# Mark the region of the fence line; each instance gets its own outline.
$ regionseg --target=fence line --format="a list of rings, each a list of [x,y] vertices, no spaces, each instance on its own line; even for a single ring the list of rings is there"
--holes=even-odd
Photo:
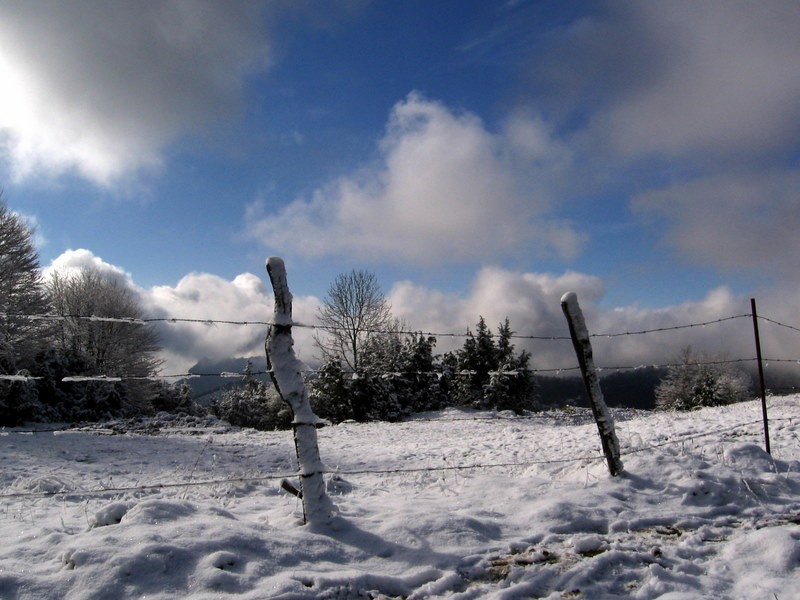
[[[7,318],[60,321],[73,320],[82,320],[101,323],[105,322],[138,325],[146,325],[156,323],[179,324],[200,324],[208,326],[220,325],[253,326],[271,327],[276,323],[260,320],[238,320],[162,317],[143,318],[121,317],[105,317],[93,315],[75,315],[0,313],[0,318]],[[743,318],[752,318],[751,312],[702,322],[698,322],[633,331],[599,333],[589,334],[594,338],[609,338],[639,335],[703,327]],[[465,332],[436,332],[395,329],[364,329],[364,333],[377,334],[420,335],[438,337],[469,337],[474,334],[468,332],[471,328],[466,328]],[[514,333],[509,338],[516,339],[551,341],[571,341],[570,336],[558,335],[526,335]],[[342,331],[343,327],[297,322],[291,322],[292,327],[329,331]],[[789,325],[764,317],[759,317],[759,319],[800,332],[800,328]]]
[[[221,485],[235,483],[241,483],[274,480],[296,476],[297,472],[289,474],[275,474],[259,476],[185,482],[181,483],[159,483],[148,485],[124,486],[87,490],[64,490],[44,492],[16,492],[0,494],[0,499],[11,498],[27,498],[34,497],[38,498],[72,496],[79,497],[86,497],[127,492],[149,492],[160,489],[171,489],[189,487],[200,487]]]
[[[707,326],[733,320],[752,317],[752,314],[748,313],[746,314],[735,315],[704,322],[693,323],[682,325],[660,327],[646,330],[611,333],[603,333],[589,334],[593,338],[608,338],[655,333]]]
[[[0,501],[7,499],[68,497],[82,498],[133,492],[150,493],[161,490],[196,487],[209,487],[242,483],[254,483],[286,479],[298,476],[297,472],[253,476],[169,483],[158,483],[147,485],[121,486],[84,490],[64,490],[41,492],[13,492],[0,494]],[[381,469],[337,469],[321,471],[327,475],[339,476],[378,475],[400,475],[418,473],[429,473],[501,468],[528,467],[537,465],[560,464],[601,461],[604,457],[600,455],[583,455],[581,456],[555,459],[489,463],[476,463],[464,465],[453,465]],[[721,429],[676,438],[636,448],[623,449],[622,454],[625,456],[679,444],[761,423],[760,419],[737,424]],[[440,424],[468,419],[454,419],[452,420],[439,420]],[[787,421],[791,418],[770,419],[776,421]],[[30,431],[17,433],[37,433],[45,430]],[[488,419],[493,420],[512,421],[515,419]],[[83,430],[90,434],[92,430]],[[407,423],[418,422],[414,420]]]
[[[274,325],[272,321],[258,320],[238,320],[161,317],[146,318],[104,317],[93,315],[76,315],[0,313],[0,318],[25,318],[35,320],[84,320],[92,322],[143,325],[158,323],[176,324],[180,323],[201,324],[208,326],[224,325],[269,327]],[[228,378],[237,378],[245,376],[242,372],[195,373],[186,373],[140,376],[125,376],[103,374],[93,375],[75,375],[62,378],[63,382],[119,382],[125,380],[165,380],[188,379],[203,377]],[[753,316],[751,312],[707,321],[632,331],[589,334],[591,338],[611,338],[649,334],[703,327]],[[365,333],[432,336],[437,337],[470,337],[472,333],[438,332],[429,332],[405,330],[364,330]],[[665,363],[616,366],[598,366],[598,371],[616,371],[652,368],[657,369],[679,367],[683,363]],[[569,336],[520,335],[512,334],[511,339],[550,341],[571,340]],[[32,381],[44,378],[20,372],[16,374],[0,374],[0,380],[11,381]],[[728,360],[700,361],[691,364],[704,365],[715,365],[754,362],[757,358],[740,358]],[[569,372],[579,370],[577,365],[566,367],[557,367],[542,369],[530,368],[533,374]],[[291,326],[326,331],[342,330],[338,327],[293,322]],[[800,332],[800,328],[759,315],[760,320],[785,328]],[[767,362],[800,364],[800,359],[763,359]],[[402,375],[421,375],[442,376],[440,371],[429,372],[406,373]],[[372,374],[383,376],[401,375],[394,372],[381,372]],[[320,369],[305,369],[304,373],[318,373]],[[268,371],[252,373],[254,375],[268,375]],[[456,375],[473,374],[466,372],[457,372]],[[512,375],[510,370],[502,374]]]
[[[246,376],[246,372],[224,372],[182,373],[141,376],[93,375],[76,375],[62,377],[61,382],[99,382],[116,383],[124,381],[157,381],[181,379],[208,378],[238,379]],[[688,363],[655,363],[649,364],[598,366],[597,371],[633,371],[647,369],[665,369],[689,366],[701,366],[748,363],[758,361],[756,357],[731,359],[699,361]],[[408,372],[386,371],[367,371],[369,375],[386,377],[421,376],[442,377],[444,371],[424,371]],[[0,380],[24,382],[44,379],[43,376],[24,375],[25,374],[0,374]],[[528,369],[532,374],[553,373],[557,374],[579,370],[579,366]],[[770,363],[795,364],[800,365],[800,359],[763,358],[766,367]],[[516,376],[519,370],[489,371],[490,375]],[[475,371],[462,371],[449,373],[458,376],[474,375]],[[302,369],[302,373],[310,374],[321,373],[322,369]],[[254,371],[249,374],[256,376],[270,375],[270,371]],[[358,373],[344,372],[344,376],[359,377]]]
[[[783,323],[773,319],[759,315],[758,319],[787,329],[788,329],[800,332],[800,327],[798,327]]]
[[[142,376],[92,375],[78,375],[62,377],[61,382],[102,382],[115,383],[123,381],[156,381],[180,379],[209,378],[238,379],[246,376],[246,372],[230,372],[224,371],[212,373],[193,373],[189,372],[181,373]],[[627,365],[597,366],[597,371],[617,371],[651,369],[664,369],[695,365],[700,366],[732,364],[738,364],[757,361],[757,357],[732,359],[699,361],[688,363],[662,363]],[[409,372],[387,371],[367,371],[366,374],[385,377],[423,376],[442,377],[445,371],[421,371]],[[579,366],[541,368],[529,368],[531,374],[552,373],[558,374],[579,370]],[[41,380],[45,377],[20,374],[0,374],[0,380],[17,381]],[[782,359],[764,358],[764,363],[792,363],[800,365],[800,359]],[[517,376],[520,370],[513,369],[506,371],[490,371],[489,375]],[[452,371],[450,375],[461,376],[475,375],[476,371],[463,371]],[[322,369],[302,369],[302,373],[310,374],[321,373]],[[249,374],[255,376],[269,375],[271,371],[253,371]],[[345,372],[343,376],[359,377],[359,373]]]
[[[264,482],[296,477],[300,474],[296,471],[290,473],[275,473],[256,476],[127,486],[105,487],[101,489],[15,492],[0,494],[0,500],[8,499],[63,497],[77,498],[126,493],[154,493],[158,490]],[[475,464],[413,467],[318,470],[320,474],[347,476],[370,475],[400,475],[484,469],[526,467],[541,465],[601,461],[604,457],[600,454],[564,458]],[[157,323],[174,324],[198,324],[210,327],[219,325],[273,327],[275,322],[263,320],[241,320],[158,317],[150,318],[104,317],[93,315],[63,315],[51,314],[29,315],[0,313],[0,318],[11,318],[52,321],[82,321],[145,326]],[[765,317],[756,317],[754,312],[729,316],[707,321],[639,330],[591,334],[587,337],[599,339],[642,335],[704,327],[745,318],[757,318],[777,326],[800,332],[800,328]],[[147,380],[186,379],[198,377],[238,378],[246,376],[246,372],[188,373],[150,376],[74,375],[61,378],[62,382],[86,382],[93,381],[114,383],[126,380]],[[717,435],[761,423],[756,420],[712,431],[680,437],[624,450],[622,456],[689,442],[713,435]],[[363,333],[467,338],[473,336],[468,327],[464,333],[365,329]],[[685,362],[633,366],[599,366],[598,371],[610,371],[669,368],[685,366]],[[571,336],[552,335],[548,336],[512,334],[511,339],[550,341],[572,340]],[[340,327],[296,322],[278,324],[318,331],[335,331],[345,329]],[[717,365],[753,362],[758,358],[739,358],[735,359],[698,361],[689,365]],[[371,374],[386,377],[414,375],[443,376],[443,371],[426,372],[376,372]],[[559,373],[579,370],[578,365],[560,368],[530,369],[531,373]],[[0,380],[25,381],[43,378],[20,373],[15,375],[0,375]],[[800,363],[793,359],[763,359],[768,363]],[[471,420],[493,420],[505,423],[514,419],[478,418],[468,419],[452,419],[452,421]],[[473,371],[450,372],[453,376],[473,375]],[[272,374],[269,370],[249,373],[255,376]],[[494,374],[517,375],[514,371],[501,371]],[[308,369],[303,373],[319,373],[320,369]],[[49,431],[70,431],[70,429],[53,429]],[[435,420],[449,425],[450,420]],[[48,430],[34,430],[29,433],[40,433]],[[406,423],[414,423],[422,420],[411,420]]]

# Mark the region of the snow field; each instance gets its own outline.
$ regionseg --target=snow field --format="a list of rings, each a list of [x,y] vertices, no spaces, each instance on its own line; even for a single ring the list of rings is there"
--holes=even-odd
[[[299,526],[299,500],[279,490],[280,476],[297,470],[291,433],[238,430],[210,420],[109,424],[105,430],[26,433],[12,429],[0,432],[0,562],[0,599],[82,598],[539,598],[793,598],[800,587],[800,405],[797,396],[770,400],[772,458],[764,453],[759,402],[685,413],[614,413],[626,471],[622,477],[609,478],[595,426],[584,414],[545,413],[528,419],[448,410],[401,423],[345,424],[318,430],[321,455],[330,472],[325,479],[338,514],[329,527]],[[29,495],[38,492],[70,492],[55,496]]]

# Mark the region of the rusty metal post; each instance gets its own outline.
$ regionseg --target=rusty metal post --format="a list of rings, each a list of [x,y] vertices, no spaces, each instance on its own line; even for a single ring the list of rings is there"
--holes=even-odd
[[[756,349],[758,368],[763,421],[765,441],[765,449],[768,454],[771,454],[767,411],[765,382],[762,357],[759,331],[758,324],[758,319],[755,298],[751,298],[751,310],[753,322]]]

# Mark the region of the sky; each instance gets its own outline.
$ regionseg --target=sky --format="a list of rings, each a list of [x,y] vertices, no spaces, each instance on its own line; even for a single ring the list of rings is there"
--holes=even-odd
[[[157,316],[265,319],[272,311],[264,261],[270,254],[284,257],[299,317],[310,322],[335,275],[356,268],[375,272],[396,313],[414,328],[462,332],[483,314],[491,324],[509,316],[516,332],[531,335],[564,329],[558,298],[566,291],[576,291],[597,330],[748,313],[748,297],[758,296],[772,315],[794,321],[791,308],[800,298],[800,201],[800,6],[794,1],[686,1],[387,0],[159,1],[3,0],[0,4],[0,182],[5,202],[36,228],[36,241],[44,271],[90,265],[119,275]],[[163,334],[170,366],[178,370],[204,357],[256,348],[254,332],[183,332],[175,328]],[[633,343],[617,350],[614,359],[664,358]],[[780,350],[800,355],[799,345],[789,341]]]

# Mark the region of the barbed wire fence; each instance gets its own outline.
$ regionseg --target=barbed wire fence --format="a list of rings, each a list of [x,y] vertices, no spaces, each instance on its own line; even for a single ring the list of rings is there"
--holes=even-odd
[[[60,497],[81,498],[126,493],[152,493],[156,490],[278,481],[296,476],[296,473],[283,472],[249,477],[237,477],[135,486],[111,486],[100,489],[9,492],[0,493],[0,499],[14,499]],[[480,464],[449,465],[383,469],[338,469],[324,472],[329,475],[349,476],[372,475],[401,475],[410,473],[460,471],[503,468],[523,468],[538,465],[601,461],[604,457],[598,453],[578,456],[536,461],[514,461]],[[269,327],[275,324],[269,321],[164,317],[137,319],[103,317],[94,315],[22,315],[0,314],[0,318],[26,318],[34,320],[85,320],[91,322],[125,323],[135,326],[149,325],[154,323]],[[699,328],[742,319],[751,319],[790,331],[800,332],[800,327],[750,312],[704,321],[632,331],[616,331],[589,334],[592,339],[612,339],[627,336],[641,336],[670,331]],[[246,372],[186,373],[133,377],[109,375],[73,375],[65,377],[61,381],[98,381],[117,382],[129,379],[177,380],[200,377],[243,378]],[[636,448],[624,448],[623,456],[696,440],[723,431],[717,431],[685,436]],[[471,336],[466,327],[464,332],[431,332],[408,330],[371,331],[367,333],[463,338]],[[649,368],[666,369],[680,366],[684,363],[598,366],[598,371],[619,371]],[[529,335],[511,334],[511,339],[546,341],[570,341],[570,336],[550,335]],[[699,361],[695,364],[713,365],[755,363],[759,357],[740,358]],[[542,373],[561,374],[579,370],[579,365],[566,365],[562,367],[530,370],[535,374]],[[0,374],[0,379],[11,381],[27,381],[41,378],[19,372],[19,374]],[[328,326],[293,322],[293,327],[324,331],[334,329]],[[762,358],[767,363],[800,364],[800,358]],[[16,433],[40,433],[59,431],[64,429],[42,429],[22,430],[16,429]],[[730,426],[731,431],[758,424],[762,421],[751,421]],[[496,420],[501,422],[507,420],[496,415],[488,417],[470,417],[469,420]],[[268,375],[269,371],[257,371],[250,375]],[[800,388],[789,386],[781,390],[794,391]],[[317,373],[318,369],[306,369],[309,374]],[[418,374],[439,375],[438,371]],[[400,373],[383,373],[389,376]],[[466,420],[458,418],[451,421]]]
[[[269,327],[275,324],[270,321],[260,320],[235,320],[212,318],[194,318],[164,317],[139,319],[103,317],[92,315],[63,315],[51,314],[33,315],[0,313],[0,318],[7,318],[55,321],[76,320],[101,323],[122,323],[139,326],[158,323],[173,324],[200,324],[208,326],[222,325],[248,327]],[[100,381],[117,382],[125,380],[172,380],[210,377],[235,379],[246,376],[243,371],[195,372],[181,372],[144,376],[112,375],[105,374],[88,376],[79,374],[65,377],[62,381]],[[589,333],[591,339],[609,339],[701,328],[740,319],[752,319],[752,313],[744,313],[711,320],[639,330]],[[437,337],[466,338],[472,335],[466,327],[464,332],[438,332],[407,329],[365,330],[364,333],[408,336],[417,335]],[[682,366],[677,362],[658,362],[629,365],[598,365],[598,371],[616,371],[639,370],[648,368],[665,369]],[[702,359],[692,364],[709,365],[756,363],[757,356],[726,359]],[[570,341],[570,335],[526,335],[513,333],[509,339],[544,341]],[[538,368],[532,367],[531,372],[535,374],[559,374],[579,370],[577,363],[560,367]],[[759,314],[757,320],[800,333],[800,328]],[[0,374],[0,380],[17,381],[37,380],[42,378],[21,373],[17,374]],[[293,322],[292,327],[323,331],[330,331],[338,328],[323,325]],[[800,365],[800,358],[776,358],[764,357],[764,361],[768,363]],[[319,373],[320,369],[308,368],[303,371],[309,374]],[[434,375],[439,372],[413,372],[417,375]],[[254,371],[251,375],[267,375],[269,371]],[[788,386],[780,389],[799,390],[799,386]],[[472,371],[461,371],[455,373],[467,375]],[[381,374],[396,375],[395,371]]]
[[[49,498],[66,499],[81,499],[122,494],[135,494],[150,495],[167,490],[224,486],[246,483],[263,483],[287,480],[297,476],[296,472],[287,471],[261,475],[240,476],[189,481],[135,485],[112,485],[89,489],[68,489],[41,491],[0,492],[0,500],[41,499]],[[605,460],[603,454],[584,454],[579,456],[537,460],[504,461],[489,463],[409,467],[344,469],[340,468],[323,470],[326,475],[339,477],[346,476],[350,477],[370,475],[397,476],[422,473],[439,473],[498,469],[529,468],[540,466],[580,463],[587,465]],[[662,441],[623,449],[623,457],[680,445],[683,451],[687,443],[728,432],[741,432],[743,428],[760,425],[761,420],[750,420],[712,431],[678,436]],[[18,434],[31,434],[65,430],[61,429],[40,429],[27,431],[14,431]],[[492,420],[504,422],[514,419],[496,417],[479,419],[450,419],[454,422],[468,420]],[[771,419],[776,422],[792,422],[792,417]],[[759,432],[746,432],[752,437],[757,437]]]

